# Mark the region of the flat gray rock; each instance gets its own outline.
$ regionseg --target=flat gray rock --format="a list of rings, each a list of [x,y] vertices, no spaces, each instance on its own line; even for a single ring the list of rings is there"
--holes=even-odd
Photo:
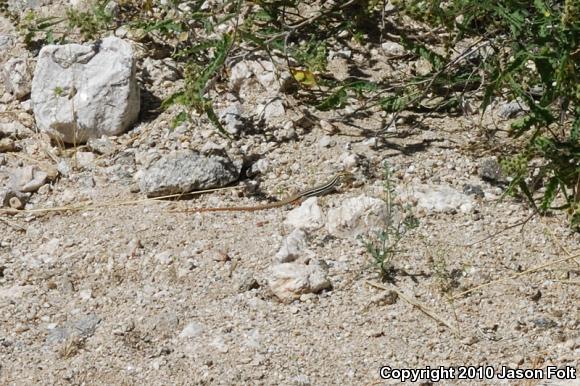
[[[141,191],[149,197],[155,197],[174,194],[187,193],[192,191],[209,189],[226,186],[239,179],[240,167],[236,165],[228,158],[220,156],[203,156],[190,150],[179,150],[162,157],[140,172],[139,185]]]
[[[50,330],[46,339],[46,343],[50,345],[61,342],[71,337],[88,338],[94,334],[98,325],[101,321],[100,317],[94,314],[90,314],[81,319],[66,323],[66,325],[62,327],[56,327]]]
[[[524,112],[529,110],[529,108],[524,102],[516,100],[516,101],[507,102],[500,105],[499,109],[498,114],[501,118],[506,119],[514,118]]]

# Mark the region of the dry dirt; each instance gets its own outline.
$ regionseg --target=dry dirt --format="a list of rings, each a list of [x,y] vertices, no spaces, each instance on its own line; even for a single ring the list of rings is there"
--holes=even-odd
[[[173,384],[329,385],[333,384],[374,385],[398,383],[380,379],[379,368],[412,369],[445,366],[483,366],[542,369],[552,366],[580,369],[580,296],[579,235],[568,230],[564,216],[534,217],[524,225],[511,227],[532,214],[524,202],[508,197],[500,200],[502,189],[478,178],[479,153],[466,147],[476,135],[470,117],[431,117],[394,147],[387,141],[374,148],[362,137],[335,133],[324,147],[319,144],[326,133],[317,127],[299,132],[296,139],[270,144],[258,135],[230,143],[227,149],[237,149],[248,143],[271,164],[260,188],[272,196],[309,186],[339,169],[344,154],[355,154],[360,158],[357,183],[318,200],[324,212],[348,198],[364,194],[382,198],[381,163],[387,160],[394,170],[394,184],[404,189],[414,182],[450,185],[461,191],[465,182],[480,185],[486,195],[470,213],[417,213],[419,226],[403,238],[392,263],[397,271],[394,283],[381,283],[371,257],[357,240],[332,238],[324,228],[309,234],[309,247],[313,257],[327,263],[332,290],[304,296],[291,304],[279,302],[268,288],[268,269],[284,237],[292,230],[283,225],[289,208],[245,213],[170,213],[170,209],[256,202],[243,188],[176,201],[152,201],[135,191],[132,178],[139,165],[121,162],[128,151],[141,149],[156,134],[159,144],[176,138],[158,132],[170,118],[162,114],[156,121],[142,122],[115,141],[115,153],[97,157],[92,165],[74,168],[69,176],[59,178],[32,197],[29,210],[89,201],[108,205],[88,210],[30,211],[0,218],[0,384],[20,385]],[[23,151],[3,154],[5,163],[27,165],[51,161],[42,150],[51,144],[40,134],[22,141]],[[508,384],[498,380],[446,381],[441,384]],[[5,102],[5,107],[26,115],[17,102]],[[545,380],[509,382],[525,385],[556,383]],[[194,139],[196,129],[190,128],[179,134]],[[204,144],[192,139],[191,148]],[[558,382],[571,386],[579,381]],[[214,141],[225,141],[212,133]]]

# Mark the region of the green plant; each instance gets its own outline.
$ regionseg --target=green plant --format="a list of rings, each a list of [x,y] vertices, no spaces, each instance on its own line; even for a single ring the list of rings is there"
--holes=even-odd
[[[446,56],[438,55],[415,39],[404,39],[403,44],[430,62],[434,72],[427,81],[415,80],[415,93],[410,92],[408,87],[401,90],[397,96],[386,99],[384,106],[391,111],[405,107],[404,99],[412,105],[428,92],[440,92],[441,80],[445,85],[443,89],[451,90],[459,85],[464,91],[472,89],[473,81],[484,90],[481,107],[484,112],[496,96],[523,101],[529,109],[524,116],[512,122],[510,130],[511,148],[520,149],[518,154],[503,154],[505,170],[511,177],[510,191],[524,195],[540,213],[547,213],[551,209],[564,209],[568,211],[572,226],[579,227],[580,214],[576,209],[580,200],[580,5],[576,0],[554,1],[533,0],[535,1],[511,0],[499,2],[488,0],[457,0],[444,2],[440,0],[404,0],[397,3],[408,15],[433,27],[443,29],[446,33],[439,43],[448,48]],[[462,39],[471,39],[473,50],[451,61],[449,48]],[[472,58],[484,48],[491,54]]]
[[[227,135],[216,114],[210,97],[212,80],[221,77],[225,62],[250,55],[276,57],[286,56],[287,69],[292,73],[296,86],[291,93],[301,103],[314,106],[320,110],[330,110],[345,107],[351,97],[361,98],[377,89],[371,82],[359,80],[338,81],[323,74],[326,70],[329,44],[340,31],[356,31],[353,22],[349,16],[356,13],[358,19],[364,15],[378,15],[379,3],[359,0],[322,6],[313,16],[305,17],[301,14],[302,7],[312,7],[306,2],[297,1],[256,0],[248,2],[231,0],[207,10],[201,1],[190,4],[190,11],[183,13],[168,10],[161,19],[136,20],[129,25],[148,33],[157,32],[161,40],[175,39],[176,35],[180,37],[176,43],[173,57],[184,66],[184,87],[165,100],[161,106],[165,108],[176,104],[185,107],[186,111],[179,114],[173,121],[174,126],[184,121],[192,111],[204,114],[222,134]],[[225,25],[230,26],[228,32],[215,32]],[[200,29],[205,30],[204,34],[200,35]]]
[[[223,127],[213,107],[212,99],[209,95],[212,86],[213,80],[219,77],[239,35],[235,32],[215,33],[218,27],[227,23],[239,15],[241,2],[237,0],[224,1],[218,9],[206,10],[202,9],[205,2],[199,1],[188,3],[189,11],[177,12],[175,8],[179,2],[165,5],[165,9],[157,18],[149,19],[142,17],[137,18],[129,23],[130,27],[155,40],[164,43],[173,50],[172,56],[183,67],[184,86],[164,100],[161,106],[165,109],[173,105],[179,105],[184,109],[177,114],[172,123],[172,128],[191,118],[192,113],[204,114],[223,136],[229,137],[228,133]]]
[[[53,89],[53,91],[55,96],[59,97],[63,95],[64,91],[65,90],[61,87],[58,86]]]
[[[185,87],[180,91],[174,94],[163,102],[163,108],[173,104],[178,104],[194,110],[199,113],[205,113],[209,119],[224,136],[230,136],[221,124],[213,108],[213,104],[209,98],[205,96],[209,80],[217,74],[224,64],[232,44],[232,39],[230,35],[224,34],[221,40],[213,41],[214,54],[210,61],[203,67],[198,64],[190,62],[186,67],[185,72]],[[182,121],[186,115],[180,113],[176,119]],[[178,123],[174,121],[174,124]]]
[[[22,36],[25,44],[29,47],[33,47],[39,45],[62,43],[65,41],[64,35],[56,32],[54,28],[65,21],[65,19],[61,17],[39,17],[34,11],[30,10],[18,21],[18,31]]]
[[[300,63],[304,65],[310,72],[320,72],[326,70],[327,60],[326,62],[327,54],[327,50],[326,43],[311,38],[309,41],[295,49],[292,56]]]
[[[65,17],[59,17],[54,16],[46,17],[41,17],[35,12],[31,10],[27,11],[24,16],[20,18],[17,13],[10,13],[9,15],[16,23],[26,45],[31,48],[38,47],[48,44],[63,44],[68,42],[69,36],[78,31],[84,41],[101,37],[102,35],[116,25],[113,14],[107,8],[108,1],[100,0],[88,11],[79,11],[73,8],[67,9]],[[5,9],[3,13],[9,13]]]
[[[100,0],[92,7],[90,11],[78,11],[73,8],[69,9],[66,14],[69,29],[78,29],[83,39],[88,40],[98,38],[111,29],[114,24],[114,15],[107,7],[109,1],[105,0]]]
[[[330,74],[326,74],[328,55],[331,49],[336,51],[345,46],[343,39],[356,38],[363,40],[369,27],[380,25],[381,1],[358,0],[330,3],[323,3],[307,16],[303,16],[304,9],[312,10],[312,3],[299,1],[255,0],[255,7],[240,25],[237,34],[240,42],[254,50],[264,51],[271,56],[282,54],[286,57],[287,67],[292,72],[296,87],[293,92],[293,96],[304,105],[313,106],[318,110],[325,111],[344,108],[354,100],[367,99],[383,91],[386,86],[354,77],[339,81]],[[337,39],[337,35],[343,35],[344,38]]]
[[[392,183],[392,177],[389,165],[385,162],[383,165],[383,184],[384,199],[387,210],[385,227],[371,236],[366,238],[360,237],[368,252],[374,258],[374,263],[378,270],[381,280],[391,280],[396,272],[393,262],[395,255],[399,252],[398,245],[402,238],[411,230],[417,227],[419,224],[418,220],[408,208],[399,203],[395,202],[395,189]]]
[[[444,257],[444,252],[438,248],[435,253],[437,254],[430,259],[431,268],[435,277],[436,282],[440,292],[444,294],[450,295],[451,291],[459,286],[458,278],[462,275],[462,271],[457,269],[450,270],[448,266],[447,262]]]

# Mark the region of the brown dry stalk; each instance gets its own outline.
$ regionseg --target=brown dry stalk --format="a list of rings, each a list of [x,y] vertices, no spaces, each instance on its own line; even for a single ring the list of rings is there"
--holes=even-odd
[[[556,260],[537,266],[516,274],[496,280],[474,287],[468,290],[462,292],[452,297],[451,300],[457,299],[469,293],[473,292],[490,285],[499,283],[514,279],[529,274],[533,272],[538,271],[555,264],[578,258],[580,257],[580,254],[576,254],[578,255],[568,256],[568,257]]]
[[[93,203],[91,200],[85,204],[82,204],[66,206],[47,208],[25,209],[21,210],[17,209],[0,209],[0,214],[6,214],[13,215],[23,213],[40,213],[44,212],[67,211],[67,210],[72,211],[92,210],[100,208],[113,207],[138,204],[142,203],[159,201],[164,199],[180,197],[191,195],[195,195],[212,192],[237,188],[239,188],[238,186],[210,189],[186,193],[182,193],[150,198],[134,200],[118,201],[109,201]]]
[[[402,299],[411,305],[417,308],[425,314],[436,321],[444,325],[450,329],[455,335],[459,336],[460,334],[458,329],[454,327],[447,321],[442,317],[438,315],[433,311],[428,308],[416,300],[406,295],[399,290],[393,286],[388,287],[381,284],[369,281],[366,281],[367,284],[373,287],[388,291],[394,291]]]

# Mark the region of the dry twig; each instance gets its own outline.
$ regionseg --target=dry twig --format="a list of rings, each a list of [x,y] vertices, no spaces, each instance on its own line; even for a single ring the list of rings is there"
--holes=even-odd
[[[491,285],[503,282],[517,278],[528,274],[533,272],[538,271],[558,263],[579,258],[580,254],[570,256],[543,264],[513,275],[496,280],[474,287],[468,290],[462,292],[456,295],[451,298],[453,300],[457,299],[469,293],[473,292]]]
[[[406,295],[399,290],[393,286],[388,287],[378,283],[367,281],[366,283],[371,286],[377,288],[389,291],[395,291],[399,297],[411,305],[417,308],[425,314],[439,323],[443,324],[451,330],[455,335],[459,336],[460,334],[458,329],[454,327],[447,321],[442,317],[438,315],[433,311],[428,308],[416,300]]]

